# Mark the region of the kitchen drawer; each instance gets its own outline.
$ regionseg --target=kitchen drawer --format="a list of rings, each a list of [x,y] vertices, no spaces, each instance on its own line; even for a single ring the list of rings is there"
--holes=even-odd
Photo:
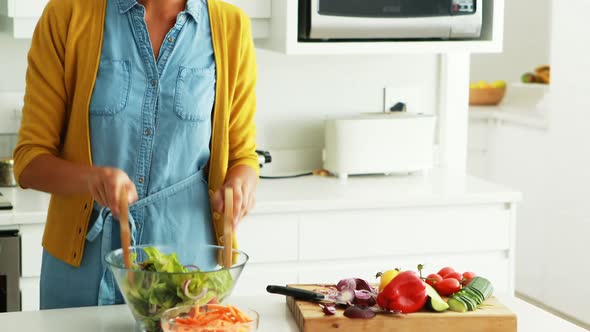
[[[335,283],[344,278],[355,277],[362,278],[370,282],[379,282],[375,277],[376,273],[395,268],[417,271],[417,264],[424,264],[425,274],[435,273],[443,267],[450,266],[461,272],[471,271],[488,279],[492,282],[496,293],[507,293],[510,278],[509,269],[509,261],[503,251],[471,254],[452,254],[401,256],[396,256],[377,258],[314,262],[301,264],[299,268],[299,283],[305,284],[312,283]]]
[[[21,263],[22,268],[21,273],[21,277],[36,277],[40,276],[42,257],[42,239],[44,228],[44,224],[35,224],[31,225],[24,225],[20,226],[21,242]]]
[[[33,278],[20,278],[21,298],[21,303],[22,311],[35,311],[39,310],[40,298],[40,291],[39,284],[40,280],[37,276]]]
[[[240,224],[237,230],[239,248],[249,255],[251,263],[260,263],[277,262],[296,261],[298,258],[298,239],[297,235],[298,231],[298,217],[295,215],[256,215],[246,217]]]
[[[383,210],[345,211],[329,213],[317,213],[302,215],[300,225],[300,260],[305,261],[373,257],[412,254],[471,252],[509,249],[510,240],[510,215],[502,203],[497,205],[471,206],[425,207]],[[475,230],[483,236],[473,236]]]
[[[240,278],[232,295],[235,296],[256,296],[266,294],[266,286],[270,284],[283,285],[297,283],[297,279],[298,273],[296,264],[252,264],[246,266]]]

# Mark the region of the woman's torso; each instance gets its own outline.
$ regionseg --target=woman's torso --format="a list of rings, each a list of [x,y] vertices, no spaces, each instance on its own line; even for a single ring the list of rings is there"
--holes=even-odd
[[[176,23],[166,37],[161,47],[159,58],[155,61],[144,18],[144,8],[134,0],[108,0],[103,44],[98,74],[90,106],[90,130],[93,165],[115,167],[124,170],[136,185],[139,199],[146,197],[186,178],[205,166],[209,158],[209,144],[211,133],[211,115],[215,94],[215,64],[206,0],[187,0],[187,9],[179,14]]]

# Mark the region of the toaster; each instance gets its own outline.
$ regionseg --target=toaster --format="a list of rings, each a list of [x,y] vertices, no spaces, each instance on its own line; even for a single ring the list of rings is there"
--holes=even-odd
[[[350,175],[409,173],[427,171],[433,167],[436,117],[431,115],[403,112],[367,113],[349,117],[328,119],[325,124],[325,146],[323,152],[323,168],[344,180]]]

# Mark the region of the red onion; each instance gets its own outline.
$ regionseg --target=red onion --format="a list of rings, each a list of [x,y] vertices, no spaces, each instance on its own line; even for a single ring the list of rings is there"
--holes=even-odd
[[[195,301],[200,299],[204,297],[208,291],[207,288],[203,288],[200,294],[196,295],[194,295],[190,294],[189,290],[188,286],[189,287],[191,280],[189,279],[187,279],[184,284],[183,287],[183,294],[187,297]]]
[[[319,305],[322,309],[325,315],[333,315],[336,313],[336,309],[334,305],[329,305],[319,304]]]
[[[359,306],[365,306],[370,307],[375,305],[376,303],[376,299],[375,294],[365,290],[356,290],[354,291],[355,295],[355,298],[352,303]]]
[[[365,290],[371,292],[373,289],[367,281],[363,279],[357,278],[355,280],[355,286],[356,284],[355,290]]]
[[[336,296],[337,300],[343,302],[348,303],[352,303],[355,299],[355,291],[351,289],[344,289],[346,290],[342,290],[339,295]]]
[[[339,291],[348,290],[348,289],[355,290],[356,288],[356,283],[355,279],[351,278],[347,278],[349,279],[344,279],[339,281],[336,287]]]
[[[376,316],[376,313],[372,310],[368,308],[364,307],[352,306],[350,306],[344,310],[344,316],[345,316],[352,319],[368,319],[372,318]]]

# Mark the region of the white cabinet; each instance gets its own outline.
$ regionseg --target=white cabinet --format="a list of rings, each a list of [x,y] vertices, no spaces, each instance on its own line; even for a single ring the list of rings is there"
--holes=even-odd
[[[20,39],[27,39],[32,37],[35,28],[38,20],[47,4],[48,0],[0,0],[0,30],[8,32],[15,38]],[[254,39],[267,38],[270,28],[271,4],[271,0],[225,0],[243,9],[252,19],[252,28]]]
[[[376,272],[397,267],[415,270],[417,264],[425,264],[427,272],[434,272],[444,266],[450,265],[461,271],[472,271],[491,279],[497,293],[514,293],[514,260],[516,216],[516,204],[521,198],[518,192],[471,177],[435,169],[428,177],[367,177],[349,178],[345,183],[333,178],[312,177],[286,180],[262,180],[257,193],[258,206],[237,229],[240,248],[250,254],[252,260],[247,265],[236,290],[236,295],[263,295],[267,284],[308,283],[333,283],[345,277],[359,277],[374,281]]]

